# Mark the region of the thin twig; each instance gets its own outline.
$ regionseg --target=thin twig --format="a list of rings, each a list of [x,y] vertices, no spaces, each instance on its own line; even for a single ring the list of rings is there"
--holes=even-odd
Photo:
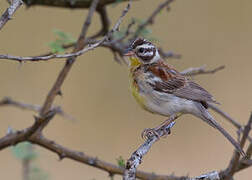
[[[154,20],[157,15],[158,14],[160,13],[163,8],[164,10],[164,8],[169,6],[174,0],[167,0],[165,1],[159,5],[147,19],[146,21],[145,19],[145,22],[139,25],[136,31],[136,32],[132,38],[132,40],[136,39],[139,34],[139,32],[141,32],[147,25],[155,23],[154,22]]]
[[[62,54],[55,54],[43,56],[33,56],[23,57],[19,56],[5,55],[0,55],[0,59],[5,59],[12,60],[20,62],[24,62],[31,61],[35,62],[42,61],[47,61],[53,59],[60,59],[71,58],[75,58],[89,51],[94,49],[100,45],[101,45],[100,41],[99,43],[91,44],[87,47],[76,52],[72,53],[67,53],[60,55]]]
[[[107,11],[105,6],[102,6],[97,8],[97,12],[98,12],[100,16],[100,20],[102,24],[102,27],[100,31],[94,35],[89,38],[94,39],[100,36],[103,36],[107,34],[109,30],[110,22]]]
[[[165,52],[165,50],[164,52],[162,48],[158,48],[159,53],[162,58],[169,58],[180,59],[181,57],[181,55],[179,54],[174,53],[171,51]]]
[[[0,31],[6,23],[10,20],[17,9],[23,4],[22,0],[13,0],[11,4],[2,15],[0,18]]]
[[[214,111],[221,115],[225,119],[238,129],[238,131],[244,131],[244,129],[240,123],[238,123],[238,121],[233,118],[227,113],[223,111],[214,104],[210,103],[208,103],[208,107],[212,109]],[[252,143],[252,139],[249,135],[248,138],[248,142],[249,140],[251,144]]]
[[[204,66],[193,68],[189,68],[181,72],[181,74],[185,75],[186,76],[192,76],[206,74],[213,74],[219,71],[224,69],[226,67],[223,65],[221,66],[220,66],[211,70],[206,70],[206,66]]]
[[[210,108],[222,116],[226,119],[233,125],[237,128],[240,129],[243,127],[233,118],[228,114],[227,113],[223,111],[215,105],[211,103],[209,103],[208,106]]]
[[[25,103],[14,100],[13,99],[9,97],[6,97],[1,100],[0,101],[0,107],[3,106],[4,106],[8,105],[13,106],[26,110],[31,110],[31,111],[39,113],[40,112],[42,107],[40,105],[30,104]],[[60,106],[53,106],[50,111],[54,111],[57,114],[61,116],[66,119],[73,120],[75,120],[75,118],[68,114],[64,112]]]

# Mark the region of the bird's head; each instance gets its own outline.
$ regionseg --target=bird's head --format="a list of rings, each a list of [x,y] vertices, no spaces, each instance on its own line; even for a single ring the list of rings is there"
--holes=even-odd
[[[127,49],[126,54],[125,52],[124,56],[130,56],[131,66],[134,65],[132,66],[139,64],[150,64],[156,62],[160,59],[160,54],[159,56],[158,50],[152,43],[145,39],[141,38],[137,38],[131,45],[129,49]]]

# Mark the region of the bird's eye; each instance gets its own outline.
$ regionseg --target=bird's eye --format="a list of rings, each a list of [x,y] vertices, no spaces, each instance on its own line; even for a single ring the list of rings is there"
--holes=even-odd
[[[140,48],[138,51],[139,53],[143,53],[144,52],[144,48]]]

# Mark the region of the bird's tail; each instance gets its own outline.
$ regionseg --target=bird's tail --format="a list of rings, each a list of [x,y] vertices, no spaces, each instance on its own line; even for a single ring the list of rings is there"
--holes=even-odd
[[[226,137],[229,141],[229,142],[233,144],[233,145],[240,154],[241,154],[244,158],[246,154],[245,153],[241,147],[239,143],[237,143],[225,129],[221,127],[221,125],[216,122],[216,121],[207,110],[203,107],[201,109],[202,116],[201,118],[207,123],[211,126],[215,128]]]

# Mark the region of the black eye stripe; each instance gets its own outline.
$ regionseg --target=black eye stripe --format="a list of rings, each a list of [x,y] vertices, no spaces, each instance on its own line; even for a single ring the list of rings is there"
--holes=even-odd
[[[145,52],[152,52],[153,51],[154,53],[155,49],[156,48],[139,48],[139,50],[138,50],[140,53]]]
[[[139,56],[142,60],[147,62],[148,61],[149,61],[154,57],[152,56]]]

